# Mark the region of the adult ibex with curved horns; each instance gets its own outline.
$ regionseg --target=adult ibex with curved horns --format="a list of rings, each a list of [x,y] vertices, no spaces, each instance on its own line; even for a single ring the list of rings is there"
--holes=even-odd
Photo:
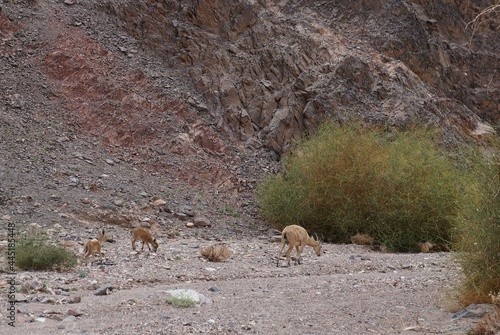
[[[304,228],[298,225],[289,225],[284,228],[281,235],[281,240],[278,257],[277,263],[277,267],[278,267],[284,245],[288,243],[289,246],[286,255],[288,266],[290,266],[290,254],[295,246],[297,253],[295,264],[300,264],[301,260],[301,254],[303,250],[306,245],[312,246],[317,256],[320,256],[321,252],[322,245],[322,241],[316,237],[316,239],[310,237],[307,232]]]

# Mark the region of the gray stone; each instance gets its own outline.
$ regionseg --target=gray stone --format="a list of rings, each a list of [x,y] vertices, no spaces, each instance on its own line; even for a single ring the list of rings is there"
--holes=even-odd
[[[94,295],[110,295],[114,287],[110,286],[103,286],[95,290]]]
[[[81,301],[81,297],[79,296],[75,296],[74,298],[68,301],[69,304],[73,304],[80,303]]]
[[[187,221],[189,217],[187,214],[183,213],[175,213],[174,216],[178,219],[182,221]]]
[[[15,296],[14,301],[17,302],[26,302],[28,301],[28,297],[25,295],[21,293],[16,293]]]
[[[480,318],[484,316],[486,314],[494,313],[495,312],[495,308],[491,305],[485,304],[472,304],[457,312],[453,315],[452,319],[471,318]]]
[[[68,316],[61,321],[64,322],[73,322],[77,320],[77,318],[75,316],[71,315]]]
[[[39,302],[46,304],[55,304],[56,301],[55,300],[51,298],[46,297],[44,298]]]
[[[193,219],[193,222],[196,227],[211,227],[212,225],[212,223],[206,217],[198,216]]]

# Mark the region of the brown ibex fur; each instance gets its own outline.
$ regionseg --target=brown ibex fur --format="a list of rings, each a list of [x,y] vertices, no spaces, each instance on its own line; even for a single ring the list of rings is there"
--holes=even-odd
[[[95,253],[96,254],[100,254],[99,255],[101,262],[103,258],[101,250],[103,242],[106,241],[106,237],[104,229],[100,232],[100,233],[97,239],[93,239],[86,242],[84,248],[84,257],[85,263],[88,263],[88,257],[91,256],[93,261]]]
[[[286,255],[288,266],[290,266],[290,254],[295,246],[297,253],[297,257],[294,264],[300,264],[301,260],[301,254],[305,246],[312,246],[317,256],[320,256],[321,252],[322,245],[320,240],[316,240],[310,237],[307,232],[303,227],[296,225],[289,225],[283,229],[281,236],[281,240],[278,257],[277,263],[277,267],[278,267],[284,245],[288,243],[289,246]]]
[[[135,249],[136,251],[135,244],[137,240],[141,240],[142,242],[142,246],[141,251],[143,250],[144,246],[144,244],[147,244],[149,250],[151,251],[150,245],[152,246],[153,250],[153,252],[157,252],[158,244],[155,238],[153,238],[149,232],[142,228],[138,227],[133,229],[132,234],[132,247],[134,251]]]

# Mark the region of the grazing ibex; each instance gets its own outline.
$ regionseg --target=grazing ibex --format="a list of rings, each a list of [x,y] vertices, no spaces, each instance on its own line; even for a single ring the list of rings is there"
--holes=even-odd
[[[281,235],[281,240],[278,257],[277,263],[277,267],[278,267],[284,245],[288,243],[289,247],[286,253],[286,258],[289,267],[290,265],[290,254],[295,246],[297,253],[297,257],[294,264],[300,264],[301,258],[301,254],[303,250],[306,245],[312,246],[317,256],[320,256],[322,246],[321,241],[310,237],[307,232],[303,227],[296,225],[289,225],[284,228]]]
[[[92,261],[94,258],[94,254],[98,253],[101,261],[101,263],[103,258],[101,250],[103,242],[106,241],[106,237],[104,229],[103,228],[97,239],[93,239],[86,242],[84,246],[84,258],[86,265],[88,262],[88,257],[92,255]]]
[[[137,240],[141,240],[142,242],[142,246],[141,251],[143,250],[144,246],[144,244],[147,244],[149,250],[151,251],[150,244],[153,248],[153,252],[157,252],[158,245],[157,241],[151,235],[148,231],[142,228],[138,227],[133,229],[132,234],[132,246],[133,250],[136,250],[135,245],[135,244]]]

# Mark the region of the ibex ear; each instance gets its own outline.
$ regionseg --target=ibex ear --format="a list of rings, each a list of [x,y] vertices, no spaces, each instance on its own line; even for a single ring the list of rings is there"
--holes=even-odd
[[[154,238],[153,241],[154,242],[156,243],[156,241],[157,243],[156,238]]]

